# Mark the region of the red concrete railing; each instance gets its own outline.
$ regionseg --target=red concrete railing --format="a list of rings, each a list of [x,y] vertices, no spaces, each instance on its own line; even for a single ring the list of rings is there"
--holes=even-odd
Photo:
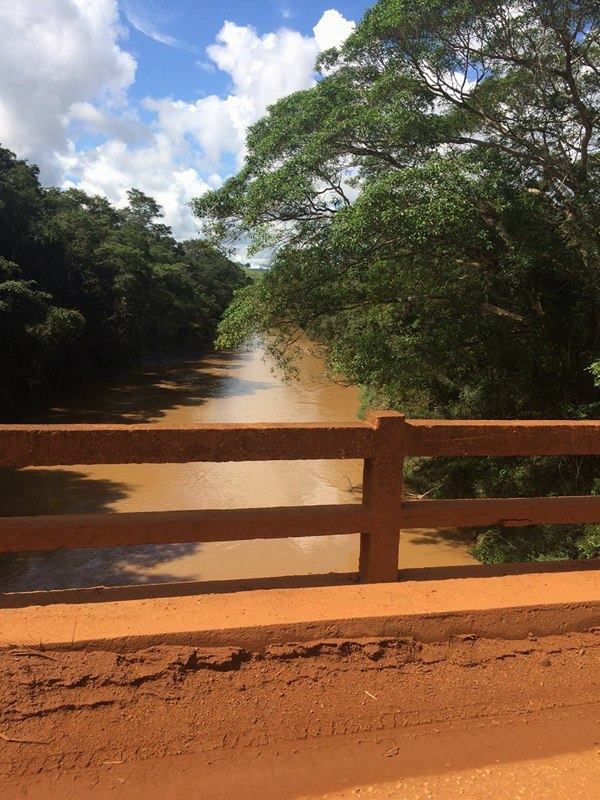
[[[395,412],[379,412],[363,423],[335,424],[311,424],[203,425],[184,427],[133,425],[0,426],[0,467],[52,466],[61,465],[336,459],[365,459],[362,504],[246,509],[38,516],[32,517],[0,517],[0,552],[10,552],[150,544],[222,541],[361,533],[359,572],[364,582],[396,581],[400,529],[411,527],[462,527],[488,525],[521,526],[535,524],[582,523],[600,522],[600,497],[570,497],[444,500],[402,500],[403,458],[410,456],[518,456],[591,455],[600,453],[600,421],[456,421],[408,420]]]

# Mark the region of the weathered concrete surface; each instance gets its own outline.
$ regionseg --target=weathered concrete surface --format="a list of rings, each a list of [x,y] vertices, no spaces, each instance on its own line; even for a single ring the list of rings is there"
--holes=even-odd
[[[162,424],[116,425],[0,425],[2,443],[0,466],[57,465],[105,463],[153,463],[205,461],[217,462],[251,460],[372,457],[377,446],[374,426],[356,421],[345,423],[263,423],[243,424],[221,423],[180,426]],[[460,455],[540,455],[597,454],[600,449],[600,421],[532,420],[413,420],[406,420],[404,435],[404,454],[419,456]],[[379,417],[391,416],[389,412],[380,412]]]
[[[219,423],[175,426],[157,423],[133,425],[85,424],[55,425],[0,425],[1,450],[0,465],[13,467],[92,464],[218,462],[372,457],[375,441],[373,427],[359,422],[343,423],[259,423],[247,424]]]
[[[101,646],[105,649],[124,650],[155,644],[181,644],[203,646],[230,645],[258,649],[272,643],[330,638],[377,636],[412,636],[423,642],[444,641],[454,634],[472,633],[482,636],[507,639],[587,630],[600,625],[600,570],[593,566],[565,571],[546,570],[535,573],[490,575],[490,569],[470,570],[471,577],[430,580],[407,580],[392,584],[357,585],[305,588],[286,588],[188,596],[87,603],[65,603],[0,609],[0,647],[41,644],[47,647]]]
[[[233,541],[256,539],[278,539],[296,536],[314,536],[348,534],[371,527],[371,515],[367,507],[357,504],[328,504],[276,508],[191,510],[105,514],[99,513],[21,517],[0,517],[0,552],[34,551],[152,544]],[[388,555],[388,571],[397,574],[398,533],[396,535],[396,554],[382,550],[383,557]]]
[[[516,456],[586,454],[597,454],[600,449],[600,420],[575,421],[561,420],[447,420],[411,419],[406,422],[406,454],[417,456]]]

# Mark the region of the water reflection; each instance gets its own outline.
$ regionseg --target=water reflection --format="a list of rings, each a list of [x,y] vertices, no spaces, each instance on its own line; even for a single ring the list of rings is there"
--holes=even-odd
[[[176,410],[185,416],[185,409],[201,406],[209,401],[242,396],[249,398],[258,392],[272,389],[274,381],[254,380],[236,373],[252,362],[249,352],[240,351],[231,353],[221,352],[201,359],[172,362],[158,360],[150,366],[135,372],[125,374],[106,384],[96,384],[67,396],[63,403],[34,421],[62,423],[89,423],[142,424],[162,421]]]

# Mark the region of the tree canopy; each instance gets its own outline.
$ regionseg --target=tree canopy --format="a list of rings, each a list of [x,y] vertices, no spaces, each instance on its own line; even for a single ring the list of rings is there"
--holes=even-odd
[[[305,331],[323,344],[331,373],[362,386],[365,402],[431,417],[532,417],[581,418],[598,415],[600,397],[592,374],[600,353],[600,10],[597,1],[535,0],[514,3],[473,0],[379,0],[342,47],[322,55],[317,86],[281,100],[249,132],[245,166],[220,189],[197,199],[194,207],[212,238],[221,242],[249,236],[255,248],[273,248],[271,271],[237,295],[220,328],[220,342],[231,346],[257,331],[269,334],[270,349],[284,362],[291,358],[298,335]],[[594,485],[597,461],[531,459],[526,465],[488,461],[414,463],[411,480],[438,495],[590,491]]]
[[[161,222],[162,211],[153,199],[132,188],[128,204],[124,209],[115,209],[106,199],[76,190],[42,189],[36,168],[0,147],[0,363],[3,369],[0,384],[0,419],[13,419],[48,396],[52,389],[91,376],[95,370],[123,365],[151,350],[212,344],[217,323],[236,289],[248,282],[243,270],[204,241],[175,242],[168,227]]]

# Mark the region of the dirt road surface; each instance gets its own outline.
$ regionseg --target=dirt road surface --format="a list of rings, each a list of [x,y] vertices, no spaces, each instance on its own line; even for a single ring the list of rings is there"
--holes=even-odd
[[[264,652],[252,653],[234,648],[155,647],[135,652],[57,651],[17,648],[0,651],[0,796],[5,800],[102,800],[106,798],[125,800],[279,800],[295,798],[433,800],[514,800],[519,797],[554,800],[591,800],[600,795],[600,628],[584,633],[518,641],[495,641],[462,636],[441,644],[421,644],[412,640],[325,641],[268,647]]]

